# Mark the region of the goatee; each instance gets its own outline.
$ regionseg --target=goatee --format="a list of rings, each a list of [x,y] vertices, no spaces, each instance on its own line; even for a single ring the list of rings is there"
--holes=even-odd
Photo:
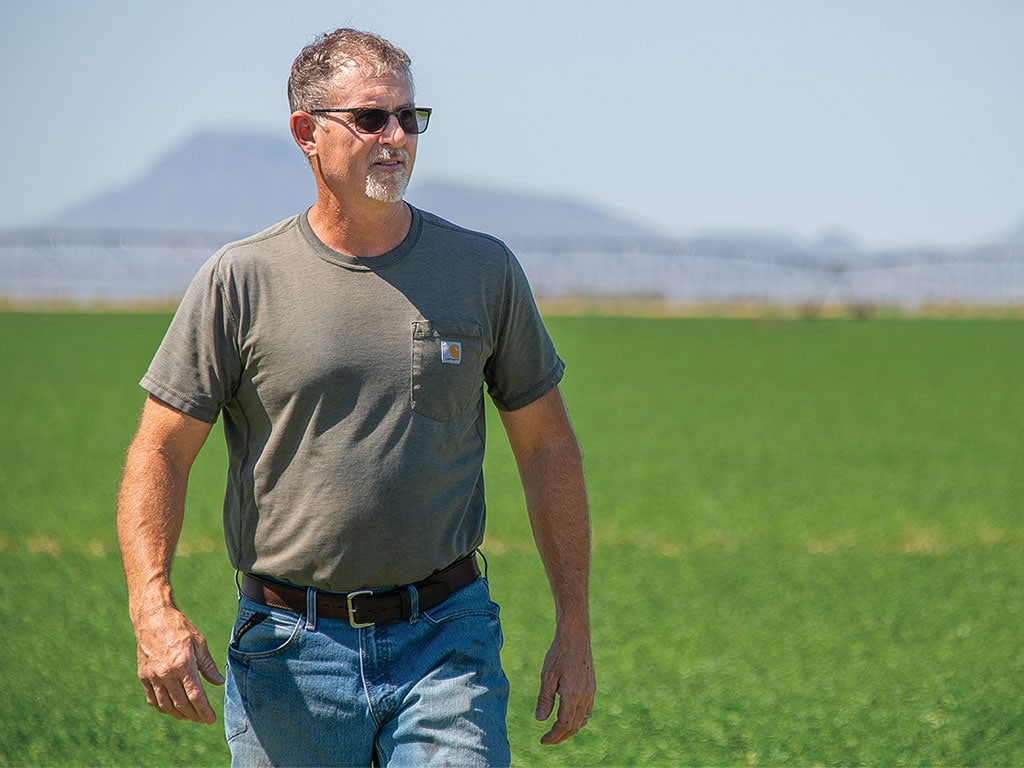
[[[410,179],[409,154],[405,148],[382,148],[370,158],[370,169],[366,178],[365,193],[370,198],[381,202],[392,203],[401,201],[403,197]],[[381,168],[377,163],[398,161],[401,165],[395,170]]]

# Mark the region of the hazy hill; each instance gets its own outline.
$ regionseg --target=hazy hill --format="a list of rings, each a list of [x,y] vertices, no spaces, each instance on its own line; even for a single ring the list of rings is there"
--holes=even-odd
[[[292,143],[263,135],[203,131],[168,153],[139,179],[70,208],[54,218],[53,224],[65,227],[89,227],[220,231],[230,233],[253,233],[307,207],[315,200],[311,171]],[[409,193],[410,202],[467,227],[484,230],[502,237],[570,235],[609,236],[655,236],[654,231],[583,202],[415,177]]]
[[[293,213],[313,200],[309,171],[298,152],[283,141],[258,135],[230,133],[201,133],[166,154],[142,177],[122,187],[95,197],[65,211],[55,218],[54,224],[72,227],[120,227],[222,231],[236,233],[256,231]]]
[[[658,233],[650,228],[585,203],[548,195],[536,195],[453,182],[429,180],[410,186],[409,201],[419,207],[436,213],[466,227],[496,234],[505,238],[567,236],[607,237],[655,237]]]

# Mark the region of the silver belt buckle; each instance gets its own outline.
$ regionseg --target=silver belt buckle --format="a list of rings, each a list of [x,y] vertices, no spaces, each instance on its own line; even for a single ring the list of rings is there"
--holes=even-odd
[[[356,621],[355,617],[356,609],[353,603],[354,598],[365,595],[373,595],[373,590],[360,590],[346,594],[346,600],[349,623],[355,629],[363,628],[373,626],[375,622],[361,623]]]

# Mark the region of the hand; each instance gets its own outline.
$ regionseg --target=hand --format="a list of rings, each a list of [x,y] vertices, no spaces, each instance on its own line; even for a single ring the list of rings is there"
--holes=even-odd
[[[547,720],[555,708],[556,694],[558,698],[557,717],[552,727],[541,739],[541,743],[547,745],[558,744],[572,737],[582,729],[592,715],[596,685],[591,648],[588,635],[584,633],[573,636],[564,636],[557,634],[546,656],[541,675],[541,686],[535,715],[538,722]]]
[[[209,652],[205,639],[185,616],[173,608],[166,608],[137,622],[136,629],[138,660],[138,674],[149,704],[160,711],[177,719],[212,724],[216,717],[207,697],[199,675],[215,685],[223,685],[224,678]]]

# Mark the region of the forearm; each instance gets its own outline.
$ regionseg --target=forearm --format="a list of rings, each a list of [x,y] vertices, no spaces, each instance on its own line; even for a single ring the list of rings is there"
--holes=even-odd
[[[534,537],[550,584],[556,611],[555,635],[544,661],[535,717],[539,720],[548,720],[558,700],[558,714],[554,725],[541,739],[542,744],[558,744],[577,733],[592,715],[596,684],[591,646],[589,611],[589,584],[591,537],[589,514],[580,449],[557,388],[521,411],[503,414],[503,420],[519,469]]]
[[[134,623],[141,615],[173,605],[170,578],[171,564],[182,526],[188,474],[188,468],[182,468],[164,451],[137,438],[129,450],[118,498],[117,527],[128,592],[129,610]]]
[[[563,430],[547,441],[531,455],[523,457],[518,464],[533,534],[549,581],[555,604],[557,628],[582,630],[589,634],[589,584],[591,541],[590,521],[580,448],[567,423]]]
[[[143,408],[139,428],[128,450],[118,498],[117,527],[128,591],[130,615],[136,626],[140,617],[173,606],[170,579],[171,564],[182,526],[188,479],[192,465],[212,426],[183,414],[151,396]]]

